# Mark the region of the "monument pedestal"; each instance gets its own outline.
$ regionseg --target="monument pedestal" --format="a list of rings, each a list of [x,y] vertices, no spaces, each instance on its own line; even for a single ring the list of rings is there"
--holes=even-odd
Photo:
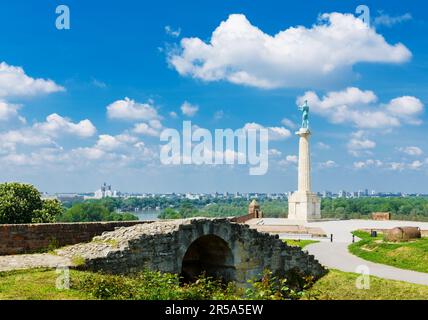
[[[288,219],[302,221],[306,221],[321,220],[321,202],[319,197],[315,193],[307,192],[301,192],[297,191],[292,194],[288,199]]]
[[[311,191],[311,170],[310,147],[309,139],[311,135],[309,128],[301,128],[296,134],[300,137],[299,142],[299,152],[298,175],[298,190],[290,195],[288,199],[288,219],[305,222],[307,221],[320,220],[321,218],[321,200],[316,194]]]

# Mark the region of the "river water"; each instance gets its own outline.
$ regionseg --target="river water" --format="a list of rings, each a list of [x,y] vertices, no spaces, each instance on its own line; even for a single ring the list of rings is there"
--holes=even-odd
[[[159,220],[159,218],[158,217],[161,212],[160,210],[145,210],[138,212],[132,214],[136,215],[139,219],[141,221],[150,221]]]

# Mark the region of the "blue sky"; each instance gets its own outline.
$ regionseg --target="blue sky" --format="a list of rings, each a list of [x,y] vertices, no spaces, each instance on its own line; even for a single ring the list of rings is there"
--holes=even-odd
[[[316,190],[356,190],[364,188],[386,191],[427,192],[428,152],[426,116],[427,92],[428,31],[426,5],[419,1],[365,1],[371,12],[371,29],[361,31],[354,11],[361,1],[309,1],[290,4],[284,1],[161,1],[150,3],[126,0],[112,3],[101,1],[65,1],[71,12],[71,30],[57,30],[55,26],[57,1],[32,1],[2,1],[0,12],[0,109],[1,180],[29,182],[48,192],[92,191],[105,181],[122,191],[149,192],[203,192],[226,191],[284,192],[296,189],[297,139],[293,133],[301,118],[295,101],[307,98],[311,105],[313,184]],[[237,129],[255,123],[279,133],[270,143],[271,154],[268,173],[263,176],[249,176],[247,168],[242,166],[188,166],[166,167],[159,163],[159,132],[165,128],[180,128],[184,119],[206,129],[227,128]],[[192,113],[182,105],[198,109]]]

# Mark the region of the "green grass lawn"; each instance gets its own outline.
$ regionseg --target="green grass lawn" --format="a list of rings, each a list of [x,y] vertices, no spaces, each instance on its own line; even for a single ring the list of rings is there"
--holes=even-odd
[[[38,270],[30,270],[7,272],[0,273],[0,300],[72,300],[91,299],[88,294],[74,290],[60,290],[56,289],[56,280],[59,275],[53,270]]]
[[[361,258],[374,262],[393,266],[399,268],[428,273],[428,238],[424,238],[408,242],[394,243],[388,242],[384,242],[382,236],[378,236],[377,238],[371,238],[367,232],[357,231],[353,233],[362,240],[349,246],[349,251],[353,254]]]
[[[310,240],[289,240],[287,239],[283,241],[290,246],[294,246],[302,248],[302,249],[307,246],[311,244],[317,243],[320,241]]]
[[[366,290],[358,290],[356,287],[356,280],[359,275],[351,273],[347,273],[335,270],[331,270],[328,274],[316,282],[313,287],[307,290],[304,299],[336,300],[383,299],[395,300],[416,299],[428,299],[428,286],[419,285],[390,280],[386,280],[375,277],[370,277],[370,289]],[[93,296],[88,293],[74,289],[68,290],[60,290],[56,289],[56,281],[58,274],[53,270],[37,269],[39,270],[29,270],[0,273],[0,300],[60,300],[93,299]],[[81,279],[92,274],[88,272],[70,270],[72,281]],[[112,278],[113,284],[118,278]],[[99,287],[97,291],[107,289]],[[100,284],[105,284],[105,281],[101,281]],[[166,282],[164,286],[169,286]],[[121,289],[120,285],[117,289]]]
[[[428,286],[412,284],[404,282],[391,280],[382,279],[374,276],[370,276],[370,289],[365,290],[356,288],[356,280],[360,275],[353,273],[348,273],[336,270],[330,270],[328,274],[315,283],[313,287],[308,290],[304,299],[335,300],[428,300]]]

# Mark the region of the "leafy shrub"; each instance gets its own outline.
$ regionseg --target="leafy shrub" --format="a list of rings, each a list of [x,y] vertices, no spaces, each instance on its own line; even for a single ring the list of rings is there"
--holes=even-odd
[[[62,208],[60,203],[56,200],[42,200],[40,193],[34,186],[28,184],[14,183],[5,183],[0,185],[0,223],[7,224],[40,223],[55,222],[58,215],[62,213]]]
[[[72,280],[72,285],[74,289],[80,290],[88,293],[93,297],[97,299],[116,300],[207,300],[266,299],[284,300],[285,299],[299,299],[304,293],[299,289],[292,289],[287,280],[282,278],[273,276],[272,272],[265,270],[261,281],[250,281],[246,290],[239,288],[232,282],[225,284],[218,280],[202,275],[193,283],[180,284],[179,275],[157,272],[159,271],[145,271],[133,276],[128,276],[108,275],[97,273],[88,274]],[[311,283],[305,282],[303,288],[306,289]]]

